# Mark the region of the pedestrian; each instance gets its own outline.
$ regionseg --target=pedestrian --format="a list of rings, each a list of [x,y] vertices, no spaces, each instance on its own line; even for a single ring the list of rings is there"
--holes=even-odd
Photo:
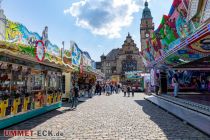
[[[208,82],[208,93],[210,93],[210,79]]]
[[[160,81],[158,73],[156,76],[155,83],[155,94],[158,95],[160,88]]]
[[[127,88],[128,97],[130,97],[131,87],[132,86],[128,85]]]
[[[88,88],[88,97],[91,98],[92,98],[92,86],[90,82],[89,81]]]
[[[106,84],[105,91],[106,91],[106,95],[109,96],[111,93],[111,88],[109,84]]]
[[[72,94],[72,106],[71,107],[72,109],[76,109],[78,103],[78,99],[77,99],[79,95],[79,90],[77,86],[76,87],[75,83],[73,83]]]
[[[114,88],[112,84],[110,84],[111,92],[112,95],[113,93],[113,88]]]
[[[118,87],[116,83],[115,86],[115,93],[118,94]]]
[[[204,79],[201,81],[201,93],[204,93],[206,88],[206,83]]]
[[[95,94],[98,95],[100,94],[100,85],[98,81],[95,87]]]
[[[118,92],[118,93],[122,91],[121,90],[120,88],[121,88],[119,83],[117,84]]]
[[[197,77],[196,82],[197,91],[200,91],[201,89],[201,83],[199,77],[198,79]]]
[[[132,90],[132,97],[134,97],[135,87],[133,85]]]
[[[124,95],[124,97],[126,97],[127,87],[126,85],[123,85],[123,90],[122,88]]]
[[[172,79],[172,85],[174,88],[174,97],[177,97],[178,91],[178,78],[175,74]]]

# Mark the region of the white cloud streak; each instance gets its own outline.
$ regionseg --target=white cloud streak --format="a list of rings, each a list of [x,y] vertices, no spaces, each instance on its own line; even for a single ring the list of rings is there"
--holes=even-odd
[[[69,14],[74,17],[75,17],[76,23],[77,26],[90,30],[93,34],[98,35],[106,36],[109,38],[119,38],[120,36],[120,31],[121,31],[123,27],[127,27],[130,26],[134,18],[133,14],[140,11],[138,10],[143,7],[138,4],[137,4],[135,0],[81,0],[81,1],[73,3],[70,8],[64,10],[64,14]]]

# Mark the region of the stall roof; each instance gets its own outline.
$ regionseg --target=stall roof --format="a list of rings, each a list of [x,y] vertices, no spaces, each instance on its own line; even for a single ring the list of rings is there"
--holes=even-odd
[[[202,5],[197,11],[197,14],[195,14],[191,21],[188,19],[191,1],[187,0],[174,0],[168,15],[164,15],[158,28],[151,34],[150,38],[146,41],[147,46],[145,50],[140,53],[142,55],[144,62],[147,67],[162,67],[166,68],[175,67],[189,63],[202,58],[210,56],[210,45],[209,47],[210,41],[210,19],[203,20],[203,15],[200,17],[197,16],[199,12],[202,14],[209,9],[202,8]]]

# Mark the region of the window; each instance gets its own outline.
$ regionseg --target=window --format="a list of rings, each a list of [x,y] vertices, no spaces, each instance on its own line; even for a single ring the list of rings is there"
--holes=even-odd
[[[107,74],[111,74],[111,70],[106,70],[106,72]]]
[[[127,51],[124,53],[129,54],[133,54],[133,51]]]
[[[108,68],[110,65],[110,63],[108,61],[106,65]]]

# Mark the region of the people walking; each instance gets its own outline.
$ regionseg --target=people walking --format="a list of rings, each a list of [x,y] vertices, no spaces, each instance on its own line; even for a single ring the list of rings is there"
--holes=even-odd
[[[130,97],[131,87],[132,86],[128,85],[127,88],[128,97]]]
[[[92,86],[90,82],[88,85],[88,97],[91,98],[92,98]]]
[[[178,78],[175,74],[172,79],[172,85],[174,88],[174,97],[177,97],[178,91]]]
[[[126,97],[127,87],[126,85],[123,85],[123,89],[122,90],[124,94],[124,97]]]
[[[156,75],[155,84],[155,94],[158,95],[159,93],[160,87],[160,83],[159,74]]]
[[[132,97],[134,97],[135,87],[130,88],[132,89]]]
[[[101,95],[101,87],[99,83],[98,81],[95,87],[95,94],[97,95]]]
[[[121,88],[119,82],[117,85],[118,93],[121,92]]]
[[[78,99],[77,99],[79,95],[79,90],[77,86],[76,86],[74,82],[72,90],[72,104],[71,108],[74,109],[76,108],[78,103]]]
[[[105,89],[107,97],[108,96],[111,94],[111,86],[108,84],[106,84]]]

